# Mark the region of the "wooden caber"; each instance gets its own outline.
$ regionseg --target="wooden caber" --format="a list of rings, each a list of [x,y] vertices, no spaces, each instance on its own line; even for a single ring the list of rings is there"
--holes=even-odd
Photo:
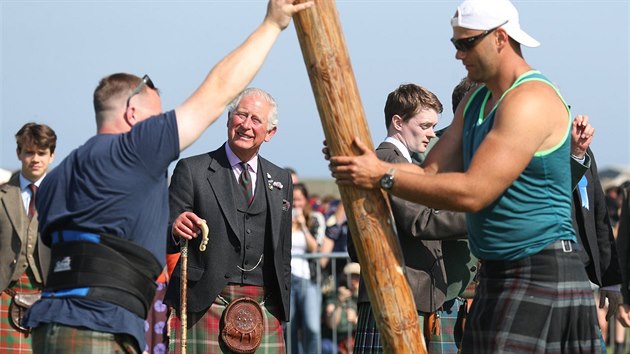
[[[395,231],[388,200],[382,190],[366,190],[344,186],[339,186],[341,196],[347,215],[353,241],[356,247],[368,293],[386,353],[427,353],[418,321],[418,317],[411,290],[404,274],[403,258]],[[296,30],[331,156],[340,155],[355,155],[352,146],[353,138],[358,137],[369,146],[373,148],[366,119],[351,65],[334,0],[317,1],[315,6],[293,16]]]

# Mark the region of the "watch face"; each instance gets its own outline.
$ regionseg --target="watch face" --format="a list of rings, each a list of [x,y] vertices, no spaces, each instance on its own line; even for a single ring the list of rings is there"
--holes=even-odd
[[[381,178],[380,183],[382,188],[385,189],[391,189],[393,185],[394,181],[393,176],[389,174],[387,174]]]

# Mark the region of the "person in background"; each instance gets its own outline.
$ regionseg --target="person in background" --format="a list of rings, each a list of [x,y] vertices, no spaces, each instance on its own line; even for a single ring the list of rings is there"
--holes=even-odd
[[[10,308],[21,309],[17,312],[23,315],[26,310],[21,300],[24,295],[40,294],[46,277],[47,266],[50,251],[39,242],[37,211],[35,205],[38,189],[54,159],[57,137],[55,133],[49,126],[31,122],[22,126],[15,136],[17,146],[16,153],[21,165],[20,171],[12,176],[9,182],[0,186],[0,287],[2,291],[0,297],[0,348],[2,352],[13,352],[20,353],[31,352],[31,342],[32,338],[22,322],[22,318],[12,318]]]
[[[170,308],[164,302],[164,298],[171,275],[179,258],[180,253],[166,254],[166,265],[156,281],[157,285],[157,289],[147,317],[145,320],[145,337],[147,343],[144,350],[145,354],[162,354],[167,352],[168,346],[168,330],[169,312]]]
[[[285,167],[285,171],[286,170],[290,173],[293,185],[299,183],[299,177],[295,169],[294,169],[290,167]]]
[[[291,262],[291,315],[289,323],[290,344],[290,353],[299,354],[318,353],[321,325],[321,311],[322,295],[317,273],[318,260],[299,257],[311,253],[318,253],[321,249],[321,245],[324,229],[323,217],[320,213],[312,211],[308,202],[308,190],[304,184],[299,183],[294,186],[293,193],[293,204]]]
[[[618,190],[620,203],[619,212],[619,221],[617,235],[617,244],[619,255],[619,259],[622,276],[622,285],[621,290],[623,297],[623,304],[618,308],[617,317],[620,323],[625,327],[630,327],[630,181],[626,181],[620,185]]]
[[[614,238],[615,238],[615,244],[619,245],[619,220],[622,201],[622,188],[618,185],[611,185],[608,183],[605,188],[606,202],[607,207]],[[619,319],[619,316],[615,316],[614,335],[614,350],[617,352],[626,352],[626,336],[627,330]],[[617,245],[619,263],[621,272],[621,253]],[[607,330],[602,327],[602,331],[611,332],[611,326],[608,326]],[[622,277],[622,285],[623,283],[623,275]],[[604,187],[603,182],[601,187]]]
[[[461,320],[465,318],[467,312],[470,308],[472,304],[472,300],[477,284],[476,275],[480,265],[479,260],[470,252],[468,239],[454,239],[442,240],[442,249],[444,257],[445,270],[447,275],[448,285],[446,301],[439,313],[441,320],[453,319],[453,314],[457,317],[453,334],[455,341],[460,342],[462,334],[459,329],[463,330]],[[467,94],[479,87],[481,83],[474,81],[467,77],[463,77],[460,81],[454,88],[451,96],[452,110],[454,115],[460,103]],[[425,154],[428,154],[434,142],[436,143],[448,128],[446,127],[436,132],[437,138],[432,140]],[[466,308],[459,307],[456,315],[454,306],[457,302],[454,296],[465,302]],[[419,162],[420,165],[424,160]]]
[[[331,200],[329,196],[324,215],[325,223],[325,235],[323,245],[323,252],[343,253],[348,251],[347,247],[349,234],[346,215],[344,206],[340,199],[335,198]],[[347,258],[335,258],[331,259],[327,257],[322,257],[321,262],[322,270],[325,278],[332,279],[342,275],[342,270],[347,262]],[[335,282],[327,284],[332,286],[329,290],[335,289]]]
[[[579,181],[572,194],[573,202],[572,215],[574,229],[578,237],[579,251],[593,289],[597,290],[595,294],[599,304],[598,313],[599,324],[602,331],[604,344],[608,336],[609,320],[613,317],[618,307],[623,301],[620,289],[622,280],[620,271],[616,245],[606,203],[606,199],[600,182],[596,163],[594,155],[589,146],[594,136],[594,130],[588,122],[588,116],[578,114],[574,119],[572,130],[571,159],[588,167],[586,171]],[[578,125],[587,125],[586,131],[590,138],[582,141],[578,133]],[[615,350],[619,348],[623,349],[623,345],[615,345]]]
[[[322,354],[331,354],[335,353],[344,354],[348,354],[353,353],[354,341],[354,334],[358,321],[357,306],[360,277],[360,264],[355,262],[349,262],[343,268],[343,273],[345,276],[340,278],[340,284],[335,291],[331,292],[325,296],[324,305],[323,321],[324,323],[322,337]],[[336,343],[333,339],[333,331],[336,331]]]
[[[616,236],[616,231],[618,227],[619,217],[619,213],[621,202],[621,195],[620,186],[616,185],[607,185],[604,192],[606,196],[606,203],[608,208],[608,212],[611,220],[611,225]]]

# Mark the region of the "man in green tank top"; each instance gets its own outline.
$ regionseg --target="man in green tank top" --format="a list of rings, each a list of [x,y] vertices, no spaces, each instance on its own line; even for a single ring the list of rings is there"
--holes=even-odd
[[[410,164],[392,164],[381,161],[358,139],[354,142],[362,155],[331,157],[331,172],[339,184],[371,188],[382,188],[396,196],[435,208],[466,212],[471,250],[482,262],[478,285],[464,335],[462,353],[510,353],[558,351],[598,353],[602,350],[594,303],[587,276],[577,252],[576,238],[571,221],[570,137],[572,120],[569,108],[554,85],[525,61],[520,45],[536,48],[540,43],[522,30],[516,8],[507,0],[465,0],[457,9],[451,21],[456,57],[466,68],[469,79],[483,83],[480,88],[467,95],[459,106],[452,124],[429,154],[421,167]]]

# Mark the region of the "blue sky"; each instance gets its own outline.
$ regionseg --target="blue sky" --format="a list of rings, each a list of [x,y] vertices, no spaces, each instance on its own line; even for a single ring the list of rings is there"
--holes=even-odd
[[[141,76],[147,72],[161,90],[165,109],[175,108],[195,89],[217,61],[243,41],[262,20],[266,6],[263,0],[187,1],[21,1],[0,0],[0,168],[13,169],[20,168],[15,153],[14,133],[27,121],[49,124],[58,134],[57,163],[96,132],[91,95],[100,78],[114,72],[130,72]],[[522,27],[543,44],[537,49],[524,48],[524,56],[533,67],[540,70],[558,85],[575,113],[589,114],[596,131],[593,147],[600,169],[614,165],[630,165],[628,109],[629,93],[629,0],[590,1],[522,0],[514,2],[520,13]],[[466,73],[449,41],[452,33],[449,23],[459,1],[383,0],[338,0],[337,6],[373,141],[377,145],[385,136],[383,106],[387,94],[403,82],[412,82],[426,87],[438,95],[446,108],[437,127],[445,127],[452,119],[450,99],[452,89]],[[321,153],[323,133],[295,31],[292,24],[281,36],[253,84],[270,92],[278,100],[280,125],[272,141],[263,145],[260,153],[278,165],[294,167],[305,178],[330,177]],[[186,157],[214,150],[227,138],[225,113],[196,143],[180,155]]]

